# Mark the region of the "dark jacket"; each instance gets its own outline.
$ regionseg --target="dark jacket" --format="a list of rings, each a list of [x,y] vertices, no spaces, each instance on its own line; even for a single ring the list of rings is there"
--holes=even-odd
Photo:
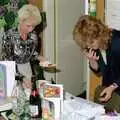
[[[99,67],[97,71],[94,70],[90,67],[92,71],[96,73],[100,73],[103,77],[102,85],[104,86],[108,86],[112,84],[112,83],[116,83],[119,86],[117,90],[116,91],[120,93],[120,31],[114,30],[113,29],[112,34],[111,40],[110,42],[107,50],[106,51],[106,56],[107,64],[105,64],[105,63],[102,56],[100,50],[98,50],[100,49],[96,50],[97,55],[99,56],[99,60],[98,61]]]

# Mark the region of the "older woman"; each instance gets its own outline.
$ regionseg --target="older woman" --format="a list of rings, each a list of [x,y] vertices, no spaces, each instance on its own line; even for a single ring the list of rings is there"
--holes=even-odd
[[[18,24],[17,28],[12,28],[5,32],[5,33],[2,39],[2,47],[1,60],[14,60],[17,64],[18,67],[17,72],[21,72],[24,76],[26,70],[26,74],[29,78],[30,76],[31,70],[28,66],[29,62],[33,59],[35,59],[35,55],[36,56],[40,54],[36,52],[37,44],[38,46],[37,39],[38,39],[36,34],[33,30],[41,21],[41,17],[39,9],[36,6],[32,5],[31,5],[27,4],[29,5],[24,5],[20,10],[19,8],[18,15]]]
[[[81,17],[80,17],[74,29],[73,33],[74,39],[76,42],[80,47],[84,54],[87,58],[89,61],[90,67],[93,72],[98,73],[103,76],[102,87],[97,87],[96,92],[95,101],[105,105],[111,109],[114,109],[120,112],[120,88],[120,31],[112,29],[110,29],[99,20],[94,17],[86,15],[85,15]]]

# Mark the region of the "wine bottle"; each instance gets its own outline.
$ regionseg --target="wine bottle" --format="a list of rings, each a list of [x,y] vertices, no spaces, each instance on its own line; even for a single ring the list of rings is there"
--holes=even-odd
[[[37,69],[36,78],[38,80],[45,80],[44,71],[43,67],[42,67],[39,65],[38,64],[36,71]]]
[[[51,80],[51,84],[56,84],[56,83],[55,79],[54,81],[52,77]]]
[[[41,98],[38,92],[36,85],[36,78],[37,77],[33,76],[31,78],[32,88],[31,89],[30,100],[29,98],[30,102],[30,106],[31,116],[33,118],[42,118],[42,112],[41,101],[42,103]]]

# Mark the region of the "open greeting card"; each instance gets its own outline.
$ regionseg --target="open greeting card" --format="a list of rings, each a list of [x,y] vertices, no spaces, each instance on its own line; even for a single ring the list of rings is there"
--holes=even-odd
[[[11,99],[9,98],[11,95],[13,88],[15,80],[15,62],[13,61],[0,61],[0,111],[3,111],[11,109],[12,107]]]
[[[50,84],[46,82],[42,82],[44,83],[40,83],[40,93],[43,98],[42,106],[43,110],[43,120],[45,119],[46,120],[46,119],[49,120],[60,120],[60,117],[63,110],[63,85],[59,84]]]
[[[15,79],[15,62],[13,61],[0,61],[0,98],[9,97],[10,97],[12,92]]]

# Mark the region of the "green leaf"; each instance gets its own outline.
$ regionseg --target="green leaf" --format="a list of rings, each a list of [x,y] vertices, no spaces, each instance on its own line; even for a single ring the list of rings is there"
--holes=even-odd
[[[26,0],[19,0],[18,6],[19,10],[23,5],[28,4],[28,1]]]
[[[0,28],[3,28],[6,24],[5,20],[3,19],[5,18],[1,18],[0,21]]]
[[[6,26],[4,27],[8,28],[12,27],[13,23],[14,25],[15,20],[15,16],[14,12],[8,12],[4,15],[5,23],[6,21]]]
[[[7,4],[11,1],[9,0],[0,0],[0,6],[2,6]]]

